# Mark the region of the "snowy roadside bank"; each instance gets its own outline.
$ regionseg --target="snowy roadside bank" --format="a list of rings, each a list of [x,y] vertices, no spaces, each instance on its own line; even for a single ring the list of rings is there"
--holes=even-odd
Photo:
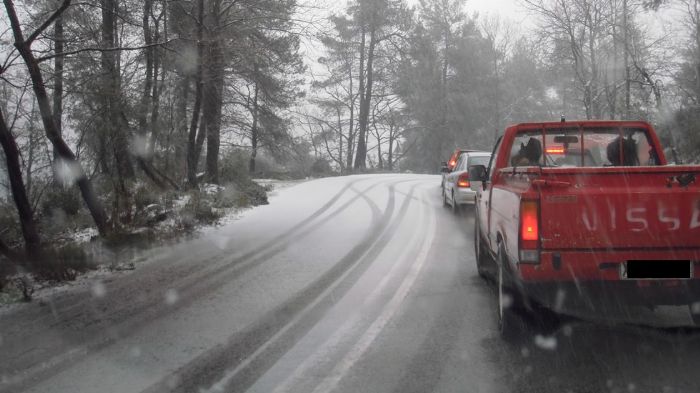
[[[274,201],[275,196],[282,190],[305,182],[309,179],[295,180],[256,179],[252,180],[265,190],[267,197],[265,203],[247,204],[243,206],[237,204],[242,195],[225,187],[207,184],[202,186],[200,194],[216,199],[222,198],[237,201],[231,206],[227,203],[207,203],[206,213],[192,211],[193,197],[201,197],[185,194],[174,197],[167,207],[156,204],[147,205],[143,212],[148,215],[147,219],[161,218],[147,227],[134,228],[116,245],[99,238],[96,229],[91,227],[71,231],[67,230],[57,235],[56,240],[80,249],[87,257],[91,268],[82,272],[74,272],[75,279],[62,281],[38,280],[25,272],[19,272],[5,279],[5,286],[0,288],[0,315],[11,311],[25,304],[23,291],[27,290],[33,301],[43,303],[50,302],[52,297],[67,292],[90,290],[97,297],[103,286],[118,276],[133,274],[142,266],[156,259],[164,250],[176,245],[184,240],[190,240],[215,232],[221,227],[238,220],[258,206],[266,204],[268,199]],[[204,220],[191,216],[204,213]]]

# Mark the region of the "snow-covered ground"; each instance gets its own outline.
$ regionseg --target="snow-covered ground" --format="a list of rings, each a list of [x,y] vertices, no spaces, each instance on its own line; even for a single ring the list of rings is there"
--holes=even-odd
[[[127,250],[127,252],[105,252],[98,264],[96,269],[78,276],[75,280],[58,283],[44,282],[33,282],[34,290],[32,297],[34,301],[43,302],[58,294],[73,291],[81,291],[89,287],[93,293],[98,293],[104,282],[109,282],[117,276],[129,274],[135,270],[137,265],[141,265],[155,258],[161,250],[168,246],[158,245],[140,250]],[[200,228],[198,233],[205,236],[217,231],[221,227],[232,223],[243,218],[245,214],[255,209],[255,207],[239,208],[221,209],[222,216],[216,223]],[[286,181],[271,179],[258,179],[253,180],[267,189],[271,204],[282,190],[295,186],[308,180],[300,180]],[[68,243],[80,245],[88,243],[99,235],[96,229],[91,227],[75,231],[67,231],[57,237]],[[0,293],[0,315],[11,311],[26,304],[19,301],[20,293]],[[170,231],[178,225],[176,217],[171,217],[155,226],[156,230]],[[191,199],[191,195],[183,195],[173,201],[173,207],[175,211],[181,211]],[[224,188],[220,186],[211,184],[203,185],[203,192],[211,194],[215,194]]]

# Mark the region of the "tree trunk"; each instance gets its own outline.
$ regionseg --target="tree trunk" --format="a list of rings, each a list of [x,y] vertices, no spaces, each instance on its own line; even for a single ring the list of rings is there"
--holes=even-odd
[[[53,106],[54,120],[58,134],[62,136],[63,93],[64,71],[64,60],[63,56],[56,56],[54,60],[54,81]],[[54,38],[55,46],[54,53],[64,53],[64,39],[63,19],[60,15],[56,20],[54,27]]]
[[[197,172],[198,158],[196,145],[197,135],[197,126],[199,122],[201,109],[203,86],[203,66],[204,44],[203,40],[204,24],[204,0],[198,0],[198,26],[197,37],[198,41],[197,48],[197,67],[195,100],[193,110],[190,128],[188,136],[187,153],[187,175],[189,187],[193,188],[197,187]]]
[[[251,154],[249,164],[249,172],[251,175],[255,173],[256,167],[256,161],[258,145],[258,117],[259,113],[258,104],[258,86],[256,82],[254,88],[253,111],[253,123],[251,129]]]
[[[219,173],[218,164],[220,145],[221,118],[223,101],[224,67],[223,50],[221,40],[218,34],[218,18],[215,17],[214,28],[215,32],[211,46],[209,66],[209,76],[207,82],[207,93],[204,97],[205,106],[203,116],[206,121],[207,131],[206,177],[210,183],[219,184]],[[214,15],[220,14],[220,0],[215,2],[213,10]]]
[[[73,152],[63,139],[56,127],[49,99],[39,65],[30,47],[32,42],[25,41],[19,20],[12,0],[3,0],[11,23],[17,49],[27,67],[39,108],[46,135],[52,144],[57,155],[74,170],[76,183],[101,235],[106,235],[109,231],[106,216],[102,207],[83,168],[77,160]],[[63,10],[70,4],[70,0],[64,0],[62,6]]]
[[[139,130],[139,134],[141,137],[141,142],[145,144],[147,134],[148,122],[147,118],[152,101],[152,96],[154,72],[154,48],[149,47],[144,50],[145,66],[145,77],[144,84],[138,116]],[[149,46],[153,43],[153,39],[150,24],[150,15],[152,11],[152,0],[144,0],[144,5],[142,21],[143,27],[144,45]]]
[[[28,152],[26,162],[26,193],[31,199],[33,183],[33,178],[32,174],[35,157],[35,150],[37,143],[34,131],[35,131],[35,123],[34,123],[36,111],[35,105],[36,104],[32,103],[32,108],[30,113],[28,125],[29,133],[29,141]]]
[[[354,95],[353,86],[352,63],[353,62],[349,62],[348,69],[350,99],[349,128],[347,142],[347,152],[346,167],[349,172],[353,166],[354,150],[354,138],[355,130],[354,126],[355,122],[355,108],[356,96]],[[360,70],[363,68],[360,66]],[[362,78],[361,74],[359,78]]]
[[[20,154],[16,142],[9,129],[1,111],[0,112],[0,143],[2,146],[6,160],[8,176],[13,197],[18,213],[23,237],[25,241],[25,247],[27,256],[31,258],[39,254],[41,245],[39,236],[34,221],[32,208],[22,180],[22,171],[19,158]]]
[[[54,60],[54,79],[53,102],[53,107],[54,121],[58,134],[62,137],[63,92],[64,72],[64,60],[63,56],[56,56]],[[54,26],[54,53],[62,53],[65,51],[64,40],[63,17],[59,16],[56,20]],[[53,174],[54,182],[59,183],[58,175],[55,170],[56,164],[53,167]],[[58,156],[54,150],[53,155],[54,163]]]
[[[340,167],[341,174],[345,173],[345,168],[343,162],[344,157],[343,150],[343,140],[344,134],[343,136],[342,117],[342,112],[340,106],[336,107],[336,114],[338,133],[338,159],[336,160],[331,156],[339,165]]]
[[[354,169],[359,170],[366,169],[367,142],[369,118],[369,114],[372,91],[373,83],[373,71],[374,51],[376,43],[375,28],[373,24],[370,33],[370,40],[367,58],[367,70],[365,92],[364,100],[361,102],[360,115],[359,131],[357,148],[355,158]]]
[[[363,22],[361,29],[360,57],[359,62],[359,87],[358,91],[359,101],[359,110],[358,127],[361,129],[366,87],[365,83],[366,67],[365,69],[366,49],[366,30]],[[359,141],[359,134],[361,130],[353,134],[353,139],[357,137],[357,143],[353,140],[352,143],[352,151],[351,158],[357,159],[356,155],[358,151]],[[349,162],[348,168],[355,168],[356,161],[352,162]]]
[[[116,174],[114,210],[112,220],[113,224],[120,222],[130,222],[132,206],[129,182],[134,178],[134,170],[130,157],[128,130],[128,123],[123,112],[122,100],[120,67],[116,51],[101,51],[101,64],[103,76],[103,82],[102,86],[104,97],[103,127],[105,127],[110,140],[117,170]],[[107,48],[113,48],[118,46],[116,17],[118,13],[118,0],[102,0],[102,47]]]
[[[175,99],[174,127],[175,139],[174,164],[175,170],[175,177],[180,180],[186,177],[188,167],[187,158],[188,135],[187,114],[187,103],[189,98],[190,84],[190,77],[186,75],[182,75],[179,84],[178,93]]]
[[[393,155],[394,135],[393,126],[389,126],[391,127],[390,131],[388,149],[388,153],[387,162],[388,170],[393,172],[394,168]]]
[[[624,51],[625,86],[625,120],[631,120],[631,105],[630,101],[631,97],[631,83],[630,76],[629,57],[628,26],[628,0],[623,0],[623,29]]]

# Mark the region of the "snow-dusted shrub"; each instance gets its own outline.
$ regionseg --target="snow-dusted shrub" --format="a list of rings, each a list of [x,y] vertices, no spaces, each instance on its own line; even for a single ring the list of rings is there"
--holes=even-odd
[[[184,227],[192,228],[199,223],[211,223],[220,218],[218,214],[214,212],[213,205],[213,198],[209,197],[205,193],[195,190],[190,193],[190,198],[180,212],[180,218]]]
[[[82,201],[76,187],[65,188],[60,187],[56,187],[47,191],[42,200],[41,207],[42,214],[46,216],[51,216],[57,213],[57,209],[68,216],[76,216],[82,207]]]
[[[42,281],[71,281],[75,279],[79,273],[83,273],[93,268],[92,264],[88,261],[86,253],[79,245],[69,244],[60,248],[47,248],[43,250],[41,258],[31,263],[31,271],[36,279]]]
[[[133,195],[134,203],[137,210],[140,211],[151,205],[161,203],[159,193],[155,189],[144,184],[139,184],[135,189]]]
[[[228,152],[222,157],[219,165],[220,175],[220,179],[222,183],[235,183],[246,180],[250,178],[248,171],[250,153],[242,150],[233,150]]]

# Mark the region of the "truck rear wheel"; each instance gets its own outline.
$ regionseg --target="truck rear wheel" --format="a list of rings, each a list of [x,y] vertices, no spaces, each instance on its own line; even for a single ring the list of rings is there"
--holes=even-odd
[[[688,308],[691,319],[695,327],[696,326],[700,326],[700,307],[698,307],[698,303],[690,303],[692,304],[688,304]]]
[[[487,250],[484,247],[484,243],[480,231],[479,223],[475,216],[474,243],[476,264],[478,273],[483,279],[488,279],[487,264],[492,262]]]
[[[498,253],[498,273],[497,277],[498,295],[498,326],[501,337],[510,342],[515,339],[523,332],[523,321],[518,315],[517,310],[522,304],[518,295],[508,284],[506,278],[505,266],[506,266],[505,252],[501,244]]]

